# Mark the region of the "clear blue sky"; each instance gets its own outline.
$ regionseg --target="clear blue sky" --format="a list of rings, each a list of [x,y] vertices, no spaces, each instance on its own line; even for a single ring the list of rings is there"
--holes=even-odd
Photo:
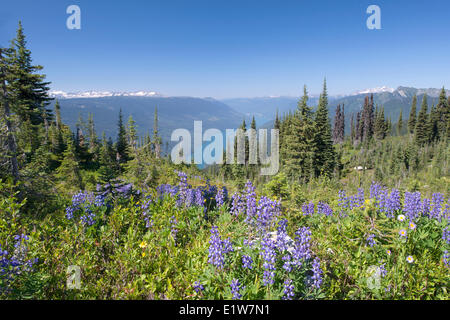
[[[423,87],[450,87],[450,1],[356,0],[328,1],[202,0],[116,1],[84,0],[3,0],[0,10],[0,45],[7,45],[14,36],[18,20],[22,20],[34,61],[42,65],[54,90],[76,91],[81,90],[153,90],[169,95],[209,96],[219,98],[301,94],[303,84],[307,84],[311,93],[318,93],[326,76],[330,95],[386,85],[394,88],[400,85]],[[66,7],[75,3],[81,7],[81,30],[67,30],[66,25]],[[366,9],[371,3],[381,7],[381,30],[366,29]]]

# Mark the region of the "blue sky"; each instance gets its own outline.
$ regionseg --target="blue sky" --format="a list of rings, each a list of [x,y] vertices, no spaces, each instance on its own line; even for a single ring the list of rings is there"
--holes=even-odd
[[[42,65],[53,89],[69,91],[90,90],[154,90],[167,95],[182,95],[217,98],[280,95],[300,95],[304,83],[312,94],[320,92],[323,80],[326,76],[330,94],[341,94],[384,85],[394,87],[401,85],[420,87],[450,87],[450,1],[356,0],[331,1],[199,0],[121,1],[9,0],[2,2],[0,14],[0,45],[7,45],[14,36],[18,19],[22,20],[34,62]],[[67,30],[66,25],[66,7],[75,3],[81,7],[81,30]],[[369,30],[366,26],[367,15],[366,8],[374,3],[381,8],[381,30]]]

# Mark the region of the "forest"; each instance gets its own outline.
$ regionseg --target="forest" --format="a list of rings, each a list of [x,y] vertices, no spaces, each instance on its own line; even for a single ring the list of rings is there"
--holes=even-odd
[[[274,128],[280,131],[280,171],[274,176],[260,176],[260,164],[249,164],[247,143],[245,164],[217,164],[200,168],[192,164],[173,164],[169,154],[162,151],[163,141],[159,133],[157,108],[151,134],[138,137],[136,123],[132,116],[125,120],[121,112],[117,115],[116,136],[112,137],[97,133],[93,113],[85,121],[81,116],[74,131],[62,121],[60,104],[49,95],[50,85],[41,66],[34,64],[21,23],[9,47],[0,50],[0,299],[330,299],[449,299],[450,237],[449,159],[450,153],[450,98],[443,87],[436,105],[429,106],[426,93],[421,102],[414,96],[409,115],[400,113],[399,119],[386,118],[383,105],[376,104],[372,95],[367,95],[359,113],[345,115],[345,105],[330,106],[325,79],[317,106],[310,105],[306,85],[296,110],[275,115]],[[257,128],[254,118],[248,127],[244,119],[240,129]],[[345,129],[345,118],[351,119],[350,130]]]

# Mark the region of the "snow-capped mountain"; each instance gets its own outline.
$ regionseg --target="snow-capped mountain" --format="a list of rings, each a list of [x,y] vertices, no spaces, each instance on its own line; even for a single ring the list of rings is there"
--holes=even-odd
[[[161,97],[162,95],[156,92],[152,91],[145,91],[123,92],[101,91],[94,91],[72,92],[68,92],[56,90],[49,92],[50,96],[56,98],[60,99],[81,98],[90,98],[113,97],[154,97],[156,96]]]
[[[394,88],[390,88],[386,86],[381,86],[383,87],[379,87],[367,89],[355,92],[349,95],[356,95],[365,94],[378,93],[387,92],[392,93],[396,90]]]

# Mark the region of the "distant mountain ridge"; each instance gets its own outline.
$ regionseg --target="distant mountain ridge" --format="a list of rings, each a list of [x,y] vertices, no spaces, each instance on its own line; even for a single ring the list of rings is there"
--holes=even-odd
[[[90,91],[71,92],[59,91],[50,91],[50,96],[54,98],[62,99],[85,98],[91,98],[112,97],[127,96],[146,97],[163,96],[157,92],[151,91],[142,91],[124,92],[102,91],[96,91],[92,90]]]
[[[401,86],[394,90],[392,88],[384,87],[363,90],[344,96],[329,96],[329,115],[332,122],[335,114],[335,109],[337,105],[344,105],[345,109],[345,129],[348,134],[350,127],[350,123],[352,114],[356,116],[356,113],[362,109],[365,97],[373,94],[375,104],[384,108],[385,118],[390,118],[393,123],[397,122],[401,109],[403,114],[403,119],[407,120],[409,116],[413,96],[416,95],[418,100],[417,113],[419,112],[420,107],[423,96],[426,92],[428,99],[428,112],[432,106],[437,104],[439,95],[442,89],[440,88],[417,88]],[[277,107],[284,104],[285,107],[280,114],[281,116],[285,112],[294,111],[300,97],[284,97],[284,101],[281,103],[275,99],[271,100],[272,106],[266,105],[264,109],[259,109],[260,115],[260,119],[265,119],[260,126],[266,128],[272,127],[275,114]],[[246,105],[252,105],[249,101],[239,104],[239,100],[235,98],[230,105],[244,113],[253,108],[246,109]],[[310,99],[308,105],[315,107],[318,99]],[[446,90],[447,98],[450,94],[450,90]],[[253,98],[256,103],[260,98]]]
[[[300,97],[290,97],[286,96],[274,97],[234,98],[218,100],[213,98],[171,97],[152,91],[117,92],[109,91],[90,91],[71,93],[60,91],[52,91],[51,95],[59,99],[63,121],[68,124],[74,129],[80,113],[86,121],[89,112],[93,114],[98,136],[104,131],[107,137],[115,139],[117,132],[117,122],[119,110],[122,107],[125,123],[131,114],[138,125],[138,134],[142,136],[153,131],[153,120],[155,107],[158,107],[159,127],[164,142],[169,141],[171,133],[175,128],[185,128],[192,131],[194,120],[202,120],[204,128],[217,128],[221,130],[229,128],[238,128],[244,118],[249,126],[251,117],[255,116],[258,127],[272,127],[277,109],[280,117],[287,112],[295,110]],[[385,116],[396,122],[401,109],[404,120],[408,118],[413,95],[417,94],[419,107],[424,93],[428,95],[428,103],[429,107],[437,103],[441,89],[433,88],[417,88],[400,86],[395,90],[385,86],[363,90],[343,96],[329,96],[329,114],[332,121],[334,117],[335,108],[338,104],[345,106],[345,116],[346,132],[350,130],[350,120],[352,115],[361,110],[366,95],[374,94],[374,103],[384,107]],[[319,101],[317,95],[311,95],[308,104],[315,107]],[[445,91],[450,95],[450,90]]]
[[[238,127],[244,118],[243,114],[238,112],[221,102],[211,98],[176,97],[115,95],[117,96],[91,97],[59,99],[61,110],[62,120],[74,130],[80,114],[86,123],[89,113],[93,114],[97,134],[100,138],[103,132],[114,140],[116,139],[119,110],[122,109],[125,126],[131,114],[136,122],[138,135],[143,137],[148,133],[152,136],[155,110],[157,106],[159,120],[157,125],[164,144],[170,140],[172,131],[178,128],[188,129],[192,135],[194,120],[203,120],[203,131],[209,128],[216,128],[222,130]]]

